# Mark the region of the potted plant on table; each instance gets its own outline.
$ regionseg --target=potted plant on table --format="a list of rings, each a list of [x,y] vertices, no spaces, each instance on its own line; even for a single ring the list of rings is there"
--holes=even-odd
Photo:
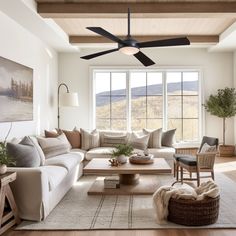
[[[3,174],[5,174],[7,171],[7,166],[12,165],[14,165],[15,164],[11,157],[9,156],[6,145],[6,144],[5,140],[4,142],[0,142],[0,175]]]
[[[226,145],[225,142],[226,123],[226,119],[232,117],[236,115],[236,93],[235,88],[230,88],[226,87],[225,89],[218,89],[218,91],[216,95],[211,95],[204,105],[205,109],[211,114],[214,115],[223,119],[223,144],[219,146],[220,157],[221,156],[233,156],[234,152],[235,146],[231,145]]]
[[[121,164],[123,164],[127,162],[129,156],[132,154],[133,148],[130,144],[120,144],[116,146],[114,150],[113,149],[111,156],[112,154],[112,158],[114,158]]]

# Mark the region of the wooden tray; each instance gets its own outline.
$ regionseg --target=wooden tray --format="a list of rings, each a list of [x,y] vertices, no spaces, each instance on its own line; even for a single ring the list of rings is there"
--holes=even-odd
[[[154,162],[154,158],[148,159],[150,160],[138,159],[134,159],[130,158],[129,161],[131,164],[152,164]]]

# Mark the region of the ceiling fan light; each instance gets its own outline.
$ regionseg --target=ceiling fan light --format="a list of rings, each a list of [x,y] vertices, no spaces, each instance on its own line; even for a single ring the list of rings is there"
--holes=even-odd
[[[126,46],[122,47],[118,50],[121,52],[126,55],[133,55],[139,52],[140,51],[139,48],[131,46]]]

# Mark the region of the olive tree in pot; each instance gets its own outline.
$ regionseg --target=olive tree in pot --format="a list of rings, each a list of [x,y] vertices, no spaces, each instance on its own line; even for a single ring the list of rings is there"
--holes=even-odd
[[[221,156],[233,156],[234,152],[235,146],[231,145],[226,145],[225,142],[226,123],[226,119],[232,117],[236,115],[236,92],[234,88],[229,88],[227,87],[223,89],[218,89],[218,91],[216,95],[211,95],[204,105],[205,109],[211,114],[218,117],[222,118],[223,122],[223,144],[219,146],[220,157]]]

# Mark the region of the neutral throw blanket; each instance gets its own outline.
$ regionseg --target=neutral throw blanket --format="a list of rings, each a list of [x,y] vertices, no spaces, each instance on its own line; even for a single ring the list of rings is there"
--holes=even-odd
[[[163,186],[158,189],[153,195],[153,199],[154,207],[156,213],[157,219],[157,223],[160,224],[165,224],[168,216],[168,206],[170,197],[180,199],[178,198],[184,199],[201,200],[205,198],[206,196],[214,198],[218,196],[219,194],[219,188],[214,182],[210,180],[201,184],[199,187],[195,188],[190,186],[191,185],[171,186]]]

